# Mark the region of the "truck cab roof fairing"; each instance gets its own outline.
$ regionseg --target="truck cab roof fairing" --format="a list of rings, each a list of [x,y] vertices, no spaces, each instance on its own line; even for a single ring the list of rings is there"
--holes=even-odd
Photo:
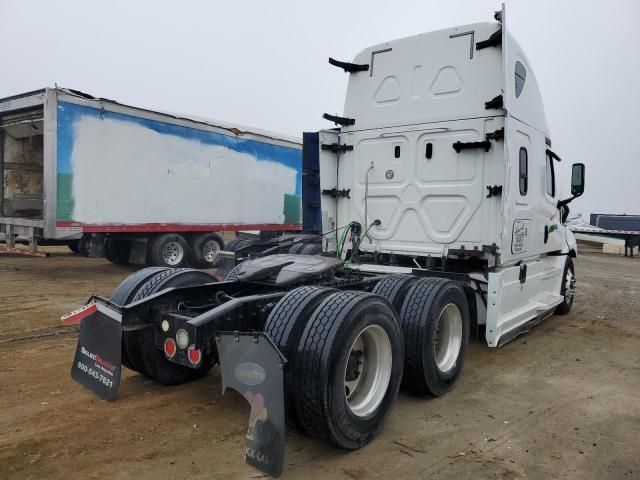
[[[350,74],[343,116],[355,119],[354,125],[343,128],[344,132],[393,126],[402,126],[442,121],[503,115],[505,109],[513,116],[548,135],[548,129],[540,92],[530,64],[516,40],[500,23],[484,22],[445,29],[386,42],[365,49],[355,56],[353,62],[357,64],[369,64],[369,70]],[[520,62],[526,71],[526,78],[519,96],[515,96],[516,62]],[[501,45],[477,49],[476,44],[489,38],[503,28]],[[486,109],[485,103],[500,95],[504,96],[504,109]]]

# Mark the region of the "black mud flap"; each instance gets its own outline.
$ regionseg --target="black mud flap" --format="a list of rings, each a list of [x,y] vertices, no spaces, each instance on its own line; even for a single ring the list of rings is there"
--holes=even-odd
[[[107,400],[115,400],[121,376],[121,361],[122,327],[120,311],[100,303],[92,303],[83,308],[79,336],[74,361],[71,371],[72,378],[88,389],[94,392],[101,398]]]
[[[268,474],[277,477],[282,473],[284,457],[284,437],[285,431],[284,408],[283,368],[286,361],[269,337],[263,333],[230,333],[217,333],[216,341],[219,354],[223,393],[229,386],[239,392],[250,404],[251,408],[249,424],[246,437],[245,458],[247,463]]]

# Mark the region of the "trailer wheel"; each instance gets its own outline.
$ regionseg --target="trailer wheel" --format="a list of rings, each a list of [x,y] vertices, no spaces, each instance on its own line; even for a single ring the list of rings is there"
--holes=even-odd
[[[105,257],[108,261],[117,265],[125,265],[129,263],[130,247],[130,242],[126,240],[111,238],[107,238],[104,245]]]
[[[389,301],[398,313],[401,311],[403,303],[408,291],[418,279],[418,278],[412,275],[398,274],[387,275],[382,281],[378,282],[372,291],[372,293],[379,295]]]
[[[555,313],[561,315],[567,315],[571,310],[576,290],[575,286],[576,282],[573,262],[572,258],[568,257],[564,268],[563,277],[560,294],[563,296],[563,302],[556,307]]]
[[[312,244],[308,244],[304,246],[299,253],[303,255],[318,255],[322,253],[322,244],[313,243]]]
[[[294,289],[286,294],[276,305],[270,313],[264,327],[264,332],[270,336],[287,361],[287,367],[285,367],[284,385],[285,391],[285,412],[287,421],[294,426],[298,426],[293,399],[291,366],[296,363],[295,352],[309,317],[322,300],[337,290],[325,287],[307,286]]]
[[[187,263],[187,254],[188,246],[186,241],[182,235],[170,233],[172,234],[164,234],[157,237],[151,242],[150,251],[151,262],[154,265],[173,268],[181,267]]]
[[[130,275],[124,280],[119,285],[113,293],[111,297],[111,301],[118,305],[122,306],[131,303],[141,286],[151,277],[158,273],[168,269],[161,267],[147,267],[136,272]],[[123,334],[122,347],[122,364],[128,368],[137,371],[133,364],[129,359],[126,352],[124,337]]]
[[[216,360],[215,352],[210,354],[204,353],[200,368],[194,369],[171,362],[165,358],[164,353],[155,343],[156,327],[148,327],[137,330],[124,332],[124,340],[127,357],[138,372],[164,385],[177,385],[203,377],[209,372]],[[201,285],[207,283],[216,282],[215,278],[203,271],[191,269],[164,269],[150,277],[140,285],[132,301],[137,301],[167,288],[174,287],[183,287]]]
[[[190,239],[189,246],[189,262],[193,267],[200,268],[213,268],[217,263],[221,249],[224,249],[224,243],[221,237],[217,234],[212,232],[195,235]]]
[[[357,449],[370,442],[380,431],[397,397],[403,370],[403,339],[397,316],[391,305],[379,296],[364,292],[345,291],[332,294],[325,298],[310,317],[297,348],[292,366],[292,388],[297,416],[305,430],[311,435],[346,449]]]
[[[466,296],[461,286],[450,280],[438,278],[426,278],[417,281],[409,291],[404,301],[400,316],[405,342],[405,359],[403,383],[410,389],[419,394],[443,395],[452,389],[460,374],[468,342],[470,326],[470,313]]]

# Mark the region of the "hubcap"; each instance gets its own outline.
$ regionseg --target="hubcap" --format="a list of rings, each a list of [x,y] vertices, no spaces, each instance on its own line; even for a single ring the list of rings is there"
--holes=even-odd
[[[361,331],[356,338],[351,348],[344,371],[344,382],[347,404],[351,412],[360,417],[365,417],[374,411],[381,403],[386,393],[390,381],[392,364],[392,353],[390,340],[384,329],[377,325],[370,325]]]
[[[462,319],[460,311],[455,304],[447,304],[440,313],[436,329],[436,336],[434,348],[435,352],[436,365],[441,372],[445,373],[454,368],[458,358],[462,344]]]
[[[184,250],[181,244],[177,242],[168,242],[163,248],[163,259],[167,265],[176,265],[180,264],[184,256]]]
[[[565,280],[565,292],[564,290],[565,301],[567,304],[571,304],[575,295],[576,287],[575,283],[575,278],[570,269],[567,269]]]
[[[220,250],[219,244],[214,240],[208,240],[203,246],[203,256],[205,260],[209,263],[213,263],[217,260]]]

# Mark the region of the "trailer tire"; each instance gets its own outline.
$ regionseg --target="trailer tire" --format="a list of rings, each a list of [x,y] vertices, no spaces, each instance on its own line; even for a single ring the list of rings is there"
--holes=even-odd
[[[403,330],[405,343],[405,360],[403,384],[415,393],[422,395],[442,396],[453,388],[461,372],[469,336],[470,324],[470,313],[467,299],[464,290],[457,282],[440,278],[424,278],[416,282],[407,293],[401,310],[400,319]]]
[[[189,242],[189,263],[196,268],[214,268],[218,261],[220,251],[224,249],[224,243],[222,239],[218,234],[211,232],[200,234],[192,236]]]
[[[297,348],[292,375],[292,387],[297,416],[305,430],[312,436],[325,440],[341,448],[352,450],[366,445],[379,433],[396,399],[401,382],[403,366],[403,339],[397,316],[391,305],[379,296],[367,292],[344,291],[329,295],[319,305],[309,319]]]
[[[572,258],[567,257],[564,268],[560,294],[563,296],[563,302],[558,305],[555,310],[555,313],[559,315],[567,315],[571,310],[575,295],[575,272]]]
[[[382,281],[378,282],[372,291],[372,293],[379,295],[389,301],[399,315],[402,308],[403,303],[409,290],[418,279],[418,278],[412,275],[400,274],[387,275]]]
[[[179,385],[203,377],[209,372],[217,359],[216,351],[209,354],[203,352],[203,358],[199,367],[195,369],[174,363],[166,359],[163,350],[155,347],[155,327],[147,327],[142,329],[124,332],[124,338],[127,357],[138,372],[164,385]],[[183,287],[201,285],[207,283],[216,282],[215,278],[203,271],[191,269],[164,269],[150,277],[139,287],[132,301],[137,301],[170,287]]]
[[[270,313],[264,327],[264,332],[269,335],[287,361],[284,378],[285,406],[286,419],[291,426],[299,426],[296,415],[293,399],[291,366],[296,362],[295,355],[298,344],[308,320],[315,309],[323,299],[337,290],[331,288],[312,286],[306,286],[294,289],[283,296]]]
[[[299,253],[303,255],[318,255],[322,253],[322,244],[313,243],[312,244],[308,244],[304,246]]]
[[[125,265],[129,263],[130,247],[130,242],[126,240],[111,238],[106,238],[104,246],[105,258],[112,263],[118,265]]]
[[[179,268],[185,265],[188,259],[188,246],[187,242],[183,236],[175,233],[170,233],[157,236],[151,241],[150,250],[150,257],[152,265],[173,268]]]
[[[168,269],[161,267],[146,267],[130,275],[121,282],[111,296],[111,301],[116,304],[122,306],[131,303],[139,289],[149,278],[162,271]],[[132,370],[137,371],[127,356],[124,338],[124,332],[123,334],[121,353],[122,364]]]

